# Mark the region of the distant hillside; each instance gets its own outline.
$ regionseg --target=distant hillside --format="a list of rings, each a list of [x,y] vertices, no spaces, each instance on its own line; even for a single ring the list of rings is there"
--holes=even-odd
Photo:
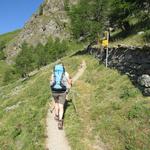
[[[68,31],[69,19],[67,16],[65,9],[66,1],[67,0],[45,0],[38,9],[32,16],[27,22],[22,30],[16,38],[11,42],[7,45],[6,49],[7,59],[8,61],[17,55],[23,42],[26,42],[32,45],[37,45],[40,41],[40,43],[44,44],[47,42],[47,38],[51,36],[53,38],[59,37],[60,39],[64,39],[69,38],[70,34]],[[73,4],[78,1],[77,0],[73,1],[72,0],[68,0],[67,3],[67,5],[71,5],[73,2]]]
[[[150,35],[150,22],[149,13],[150,4],[148,0],[140,1],[133,0],[133,1],[109,0],[103,0],[99,1],[95,0],[62,0],[45,0],[38,9],[27,22],[22,30],[17,37],[13,41],[8,44],[6,48],[7,60],[8,62],[12,60],[18,53],[21,49],[22,42],[26,42],[34,46],[38,44],[39,42],[43,44],[47,42],[48,37],[64,39],[70,39],[70,37],[74,37],[76,40],[83,41],[87,41],[85,40],[91,41],[96,39],[102,37],[103,31],[112,29],[116,32],[113,32],[111,40],[114,42],[118,41],[121,42],[125,39],[125,43],[130,44],[134,43],[141,44],[149,43]],[[133,42],[129,39],[133,39]]]
[[[20,28],[19,30],[17,30],[3,34],[0,35],[0,45],[3,43],[6,45],[13,39],[21,32]]]

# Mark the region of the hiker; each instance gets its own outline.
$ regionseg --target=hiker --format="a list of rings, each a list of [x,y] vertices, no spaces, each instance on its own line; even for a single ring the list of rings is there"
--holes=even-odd
[[[52,95],[54,99],[55,103],[55,114],[54,119],[58,121],[58,129],[63,129],[63,119],[64,109],[64,105],[66,100],[66,96],[67,92],[71,86],[70,84],[71,84],[70,80],[69,75],[65,70],[65,68],[63,64],[62,63],[58,63],[60,64],[55,65],[53,71],[52,76],[51,74],[51,79],[50,83],[51,87]]]

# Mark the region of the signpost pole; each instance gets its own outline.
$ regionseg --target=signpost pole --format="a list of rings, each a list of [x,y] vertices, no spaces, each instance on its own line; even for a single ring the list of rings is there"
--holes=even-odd
[[[106,52],[106,69],[108,66],[108,45],[107,43]],[[109,42],[109,34],[107,30],[106,34],[107,38],[107,42]]]

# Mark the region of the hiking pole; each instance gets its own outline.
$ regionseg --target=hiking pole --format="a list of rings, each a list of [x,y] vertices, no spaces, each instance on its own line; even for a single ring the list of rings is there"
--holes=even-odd
[[[76,113],[77,113],[77,111],[76,106],[74,101],[75,99],[75,93],[73,93],[72,103]]]
[[[72,97],[71,95],[72,99],[71,102],[75,111],[75,112],[78,116],[77,108],[75,104],[75,92],[74,94],[73,90],[71,90],[71,93]]]
[[[54,108],[55,110],[55,105],[51,110],[50,108],[50,112],[53,113]]]

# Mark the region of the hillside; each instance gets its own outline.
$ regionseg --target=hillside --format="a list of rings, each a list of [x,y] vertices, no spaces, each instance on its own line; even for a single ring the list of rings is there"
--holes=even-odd
[[[117,70],[107,69],[101,64],[101,65],[94,59],[89,56],[77,56],[77,59],[85,59],[88,64],[85,74],[80,79],[74,86],[72,90],[71,97],[75,104],[77,109],[77,114],[71,104],[66,113],[66,118],[65,123],[67,124],[66,129],[69,141],[74,149],[88,149],[99,150],[100,148],[105,149],[115,150],[128,149],[142,150],[146,149],[148,150],[150,146],[149,139],[150,132],[149,131],[150,104],[149,102],[150,98],[143,97],[141,93],[132,83],[126,75],[121,75]]]
[[[150,43],[150,4],[149,0],[138,1],[134,0],[130,1],[112,0],[81,0],[77,4],[78,0],[45,0],[42,4],[26,23],[22,29],[6,34],[0,36],[0,150],[45,150],[47,137],[46,128],[46,119],[49,108],[49,103],[52,99],[49,84],[49,77],[55,64],[61,59],[72,78],[81,66],[81,62],[85,61],[87,67],[82,76],[75,83],[71,89],[67,100],[64,122],[64,130],[72,150],[149,150],[150,146],[150,68],[150,47],[148,46]],[[103,35],[106,30],[110,33],[108,68],[104,66],[107,51],[91,47],[92,43],[102,41]],[[89,55],[90,54],[94,55],[94,57]],[[6,54],[6,58],[3,52]]]
[[[98,149],[101,147],[108,149],[130,149],[143,150],[149,148],[149,138],[150,134],[149,130],[149,118],[150,112],[149,97],[143,97],[140,91],[134,87],[126,75],[120,75],[116,70],[106,69],[103,65],[99,65],[97,61],[90,56],[76,56],[63,58],[65,66],[72,76],[75,74],[81,61],[84,59],[88,65],[83,77],[74,85],[71,91],[67,109],[65,115],[65,130],[70,144],[73,150],[86,149]],[[0,106],[0,126],[1,130],[0,133],[0,147],[3,149],[40,149],[40,150],[44,149],[45,144],[45,130],[46,126],[45,121],[48,107],[48,103],[51,98],[50,95],[48,78],[52,68],[53,64],[39,70],[38,74],[23,82],[20,80],[6,86],[2,86],[0,90],[1,101]],[[75,104],[77,112],[73,109]],[[70,102],[72,98],[74,105]]]
[[[51,101],[50,93],[49,88],[49,81],[48,79],[51,72],[51,70],[54,64],[47,66],[39,70],[38,74],[33,77],[32,77],[26,81],[19,80],[13,83],[11,83],[5,86],[1,86],[0,89],[0,121],[0,129],[1,127],[0,134],[0,147],[3,149],[28,149],[26,150],[33,149],[40,149],[40,150],[44,149],[45,145],[45,131],[46,125],[45,123],[46,115],[48,107],[48,102]],[[76,60],[71,60],[74,61],[74,67],[72,67],[66,60],[65,64],[66,66],[72,74],[76,71],[78,63],[76,64],[75,65]]]
[[[104,31],[107,30],[113,29],[114,32],[110,33],[111,35],[111,40],[113,45],[119,44],[136,45],[142,45],[149,44],[150,34],[149,30],[150,28],[149,24],[150,4],[148,0],[141,1],[126,1],[122,2],[121,0],[102,0],[98,1],[94,0],[79,0],[81,1],[75,0],[44,0],[44,1],[35,13],[31,17],[24,26],[23,28],[16,38],[14,38],[13,42],[9,42],[5,50],[7,57],[7,62],[11,63],[21,50],[21,47],[24,42],[26,42],[31,45],[35,46],[39,43],[46,44],[49,37],[53,38],[65,39],[70,40],[72,37],[79,41],[89,41],[96,40],[101,37]]]
[[[7,55],[7,60],[8,62],[12,60],[19,52],[21,49],[21,45],[25,42],[27,42],[29,44],[34,46],[38,44],[39,43],[45,44],[47,41],[49,37],[55,38],[66,39],[70,37],[69,28],[69,18],[67,15],[64,6],[65,8],[65,1],[63,0],[44,0],[44,1],[34,14],[31,17],[24,26],[23,28],[16,38],[14,38],[13,42],[9,42],[9,43],[6,48],[5,51]],[[70,0],[66,2],[70,5],[76,4],[77,0],[73,1]]]
[[[0,37],[0,43],[5,42],[3,43],[7,45],[7,43],[14,39],[20,32],[21,30],[18,29],[18,30],[10,32],[5,34],[1,34]]]

